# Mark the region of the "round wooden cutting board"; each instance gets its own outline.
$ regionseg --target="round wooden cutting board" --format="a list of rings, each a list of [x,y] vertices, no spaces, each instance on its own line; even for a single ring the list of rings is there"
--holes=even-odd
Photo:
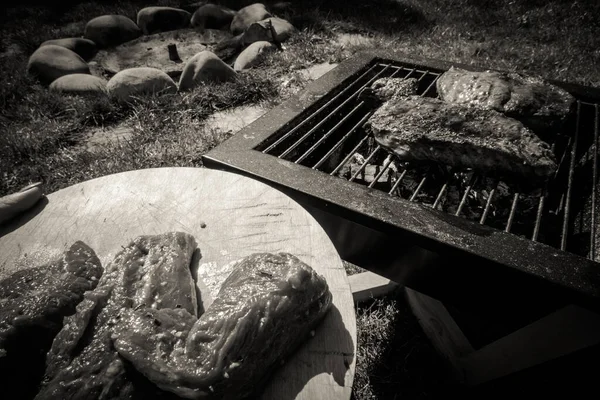
[[[256,252],[288,252],[297,256],[326,278],[333,296],[333,308],[311,338],[274,374],[261,399],[324,399],[349,399],[355,369],[356,324],[352,296],[341,260],[326,234],[310,214],[286,195],[262,183],[236,174],[201,168],[159,168],[134,171],[111,175],[81,183],[48,195],[46,204],[0,228],[0,277],[20,268],[32,267],[65,250],[75,241],[81,240],[92,247],[105,265],[126,244],[138,235],[158,234],[170,231],[181,231],[193,234],[199,245],[201,257],[192,267],[198,271],[200,286],[205,307],[212,301],[207,292],[214,291],[227,275],[229,265],[236,260]]]

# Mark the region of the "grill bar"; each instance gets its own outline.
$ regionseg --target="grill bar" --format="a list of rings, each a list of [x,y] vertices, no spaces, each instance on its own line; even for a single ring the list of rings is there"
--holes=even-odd
[[[459,206],[456,211],[455,216],[459,216],[461,213],[471,189],[475,184],[477,180],[477,175],[473,174],[467,187],[461,199]]]
[[[373,65],[373,66],[363,73],[363,74],[350,84],[343,90],[322,106],[312,114],[306,118],[284,135],[282,136],[262,151],[263,153],[267,153],[274,149],[278,145],[286,139],[292,135],[309,121],[317,116],[346,92],[351,88],[364,77],[368,75],[372,71],[376,69],[377,65]]]
[[[402,70],[404,69],[400,67],[392,67],[396,69],[395,70],[390,76],[390,78],[392,78],[396,77],[397,74]],[[414,70],[415,69],[411,70],[414,71]],[[410,75],[410,72],[409,73]]]
[[[483,225],[485,222],[487,218],[492,202],[492,200],[496,191],[499,182],[497,181],[496,181],[488,196],[485,207],[480,220],[479,223]]]
[[[593,164],[592,185],[591,208],[590,244],[589,258],[593,260],[596,258],[596,209],[598,177],[598,147],[599,125],[599,108],[598,104],[594,104],[594,140],[592,145],[593,151]]]
[[[316,169],[320,167],[332,154],[346,142],[355,131],[364,125],[364,124],[372,114],[372,112],[369,112],[355,125],[326,153],[311,169]],[[352,152],[347,158],[348,160],[353,154]],[[339,166],[339,168],[343,167],[344,163]],[[337,173],[337,169],[332,173],[333,175],[336,171]]]
[[[378,181],[383,174],[389,167],[391,164],[393,160],[392,157],[388,157],[387,160],[384,165],[376,175],[373,180],[368,186],[370,188],[372,188],[377,181],[378,183]]]
[[[332,128],[325,134],[316,142],[310,148],[294,161],[296,163],[303,161],[307,157],[322,143],[336,131],[350,118],[364,105],[364,102],[361,102],[355,107],[343,118]],[[284,154],[281,155],[284,156]]]
[[[353,149],[342,161],[341,163],[337,165],[335,169],[329,174],[331,175],[335,175],[350,159],[367,140],[370,137],[366,134],[361,140]]]
[[[564,251],[567,247],[569,224],[571,200],[571,195],[573,186],[574,174],[575,170],[578,139],[580,127],[581,111],[581,103],[577,101],[577,116],[575,132],[573,141],[573,145],[571,149],[569,172],[566,195],[565,198],[564,214],[560,248]]]
[[[345,135],[311,168],[316,169],[319,167],[358,129],[361,128],[368,119],[373,113],[372,111],[368,113]],[[352,153],[339,165],[336,168],[330,175],[333,175],[343,167],[354,153],[358,150],[359,146],[357,146],[356,150]],[[416,71],[415,67],[407,72],[403,79],[405,79],[411,76]],[[395,77],[403,68],[394,66],[395,70],[390,77]],[[383,73],[383,71],[357,91],[359,93],[361,89],[365,87]],[[311,153],[308,150],[302,158],[296,161],[297,164],[304,159]],[[325,137],[309,150],[312,151],[327,137]],[[358,107],[365,104],[361,101],[356,108],[349,113],[353,114]],[[335,126],[331,131],[335,131],[341,123]],[[344,121],[351,116],[349,114],[343,121]],[[390,67],[389,63],[386,67]]]
[[[360,173],[365,169],[369,162],[381,148],[379,145],[378,145],[362,164],[359,169],[355,172],[349,180],[350,181],[351,181],[355,180],[359,173]]]
[[[439,192],[433,205],[432,206],[435,210],[438,207],[443,195],[444,195],[446,191],[448,186],[448,182],[447,182],[443,184],[442,187]]]
[[[416,196],[418,195],[424,184],[427,178],[426,176],[424,177],[423,177],[415,190],[415,191],[410,198],[410,200],[411,202],[415,200]]]
[[[544,194],[540,196],[537,213],[536,216],[536,220],[531,240],[533,241],[537,241],[539,234],[540,226],[541,224],[544,207],[546,195]]]
[[[506,225],[505,232],[508,232],[507,233],[511,231],[512,226],[516,211],[520,193],[515,193],[513,199],[512,205],[510,211],[509,217]]]
[[[380,71],[372,78],[344,101],[331,112],[323,118],[322,117],[321,121],[300,138],[293,144],[286,149],[283,153],[278,156],[278,158],[284,157],[292,151],[299,145],[315,132],[322,126],[333,116],[341,110],[344,106],[357,97],[361,90],[369,85],[373,82],[387,70],[391,64]],[[362,102],[359,104],[362,105]]]
[[[399,176],[389,192],[388,193],[388,194],[393,195],[402,181],[405,176],[408,170],[404,169],[400,176]]]
[[[425,96],[430,92],[433,87],[435,87],[435,85],[439,77],[439,73],[434,80],[431,83],[425,90],[422,95]]]

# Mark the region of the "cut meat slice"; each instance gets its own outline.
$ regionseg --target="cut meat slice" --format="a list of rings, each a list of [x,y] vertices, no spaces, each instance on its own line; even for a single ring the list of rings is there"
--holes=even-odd
[[[459,68],[452,68],[439,77],[436,84],[439,96],[444,101],[496,110],[518,120],[546,139],[548,134],[560,129],[571,110],[572,106],[575,101],[574,97],[563,89],[549,83],[538,77],[526,76],[514,73],[508,73],[492,71],[478,72],[467,71]]]
[[[358,99],[363,101],[370,106],[378,106],[384,102],[395,97],[408,96],[417,94],[418,86],[418,81],[413,78],[403,79],[405,78],[381,78],[374,81],[370,86],[363,89],[358,95]]]
[[[448,103],[438,99],[415,96],[395,97],[383,104],[367,121],[366,127],[372,131],[377,142],[397,155],[400,159],[407,160],[433,161],[456,167],[469,168],[511,178],[523,178],[541,181],[548,179],[557,168],[554,156],[549,146],[518,121],[494,111]]]
[[[208,310],[197,320],[182,310],[124,310],[114,330],[114,345],[122,356],[159,387],[185,398],[196,399],[242,399],[256,394],[273,369],[301,345],[330,309],[332,297],[325,279],[293,255],[285,253],[272,254],[262,253],[248,256],[237,263]]]
[[[21,393],[22,398],[32,398],[43,375],[44,357],[50,347],[54,337],[62,327],[64,317],[74,313],[77,305],[83,298],[85,292],[95,288],[102,273],[102,269],[100,261],[92,249],[79,240],[73,244],[60,258],[45,265],[17,271],[0,283],[0,374],[4,383],[3,388],[4,393]]]
[[[163,307],[180,308],[196,317],[197,310],[195,284],[191,276],[190,263],[197,243],[191,235],[179,232],[172,232],[160,235],[138,237],[120,252],[108,266],[97,288],[86,294],[86,298],[78,307],[76,313],[65,321],[65,326],[57,336],[49,353],[44,385],[36,399],[129,399],[138,396],[142,398],[165,398],[166,394],[144,379],[140,380],[133,371],[129,370],[112,345],[111,338],[113,327],[119,318],[120,309],[141,308],[159,309]]]

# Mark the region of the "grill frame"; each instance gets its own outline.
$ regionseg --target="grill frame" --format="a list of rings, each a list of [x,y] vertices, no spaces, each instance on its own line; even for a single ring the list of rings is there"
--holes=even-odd
[[[328,96],[339,93],[370,63],[394,61],[441,74],[452,66],[481,71],[487,69],[462,64],[411,56],[391,51],[369,51],[358,53],[306,87],[303,91],[270,111],[204,156],[205,166],[241,173],[269,184],[294,198],[315,216],[328,233],[343,258],[396,281],[451,302],[472,303],[474,298],[485,298],[487,306],[497,304],[502,307],[511,302],[516,304],[544,305],[551,308],[570,302],[600,309],[600,264],[580,256],[483,225],[370,188],[267,154],[255,149],[288,124],[294,125],[304,111],[320,107]],[[583,101],[600,101],[600,89],[551,80]],[[452,268],[444,268],[439,260],[451,261]],[[508,290],[511,294],[511,300],[501,295]]]

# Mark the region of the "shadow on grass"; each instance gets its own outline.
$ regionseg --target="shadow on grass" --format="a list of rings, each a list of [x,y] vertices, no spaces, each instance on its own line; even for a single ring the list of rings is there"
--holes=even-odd
[[[370,392],[376,399],[406,399],[431,398],[451,389],[451,385],[447,381],[447,370],[444,363],[431,344],[418,323],[405,299],[403,290],[399,290],[386,297],[385,302],[393,302],[398,311],[391,322],[392,330],[389,337],[382,346],[382,350],[366,372],[369,381],[363,382],[364,377],[358,377],[353,392],[353,399],[366,398],[357,393],[357,385],[370,385]],[[369,304],[364,304],[360,306],[369,308]]]
[[[277,10],[275,14],[290,21],[293,25],[299,29],[309,28],[318,31],[330,29],[332,20],[336,21],[342,25],[345,31],[375,32],[386,33],[402,32],[410,30],[427,28],[430,24],[423,12],[408,1],[380,0],[373,0],[369,1],[359,0],[330,1],[326,0],[303,0],[305,1],[288,2],[285,7],[275,6],[282,1],[263,1],[267,8]],[[220,2],[234,9],[237,9],[256,2],[251,0],[231,0]],[[323,24],[327,18],[327,27]]]

